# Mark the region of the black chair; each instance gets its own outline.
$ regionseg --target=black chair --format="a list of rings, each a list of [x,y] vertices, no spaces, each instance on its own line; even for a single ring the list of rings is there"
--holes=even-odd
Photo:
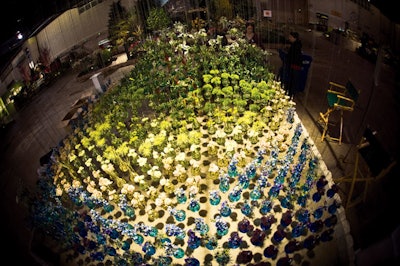
[[[360,142],[357,146],[357,151],[354,165],[353,174],[334,179],[335,183],[345,182],[349,182],[351,183],[346,202],[345,208],[349,208],[356,205],[362,201],[365,201],[370,183],[380,179],[389,173],[396,164],[396,161],[391,158],[376,137],[376,132],[371,129],[372,128],[367,127]],[[363,197],[353,201],[353,196],[356,183],[365,183],[363,190]],[[361,170],[365,169],[360,166],[360,154],[366,165],[367,172]]]

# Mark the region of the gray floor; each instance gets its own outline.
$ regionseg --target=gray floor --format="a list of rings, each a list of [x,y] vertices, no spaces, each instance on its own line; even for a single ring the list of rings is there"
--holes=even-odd
[[[297,94],[295,98],[297,112],[323,158],[334,179],[352,174],[357,151],[356,147],[367,125],[377,131],[377,136],[384,149],[397,161],[399,145],[399,89],[395,83],[395,69],[383,63],[378,68],[355,53],[357,45],[354,41],[343,38],[336,44],[330,41],[319,32],[298,28],[303,44],[303,51],[312,56],[313,60],[308,75],[308,81],[305,91]],[[13,250],[19,250],[19,255],[15,259],[15,265],[39,265],[38,258],[34,260],[30,253],[33,246],[45,252],[39,241],[30,242],[32,233],[29,229],[28,221],[24,218],[26,214],[26,207],[21,199],[24,190],[33,190],[38,177],[37,173],[40,158],[45,154],[70,132],[67,121],[62,121],[74,104],[80,99],[94,94],[95,89],[90,79],[83,80],[78,78],[76,73],[68,71],[53,84],[39,92],[28,105],[18,112],[11,123],[1,133],[0,158],[2,218],[2,242],[9,247],[1,251],[6,255]],[[397,164],[387,176],[372,182],[365,201],[344,211],[349,222],[354,251],[367,248],[388,236],[400,224],[399,219],[394,215],[400,201],[396,195],[400,183],[398,177],[399,170]],[[355,111],[344,115],[344,137],[342,145],[328,140],[320,141],[321,129],[316,121],[320,113],[327,109],[326,90],[329,80],[344,84],[350,79],[361,92]],[[280,45],[265,44],[266,49],[271,53],[269,61],[275,74],[281,64],[277,51]],[[114,84],[127,73],[132,66],[124,66],[106,76]],[[339,194],[344,204],[348,201],[349,183],[339,182]],[[360,199],[362,192],[361,183],[356,186],[353,200]],[[42,256],[51,261],[51,257],[48,253]],[[334,134],[337,128],[333,127],[330,133]]]

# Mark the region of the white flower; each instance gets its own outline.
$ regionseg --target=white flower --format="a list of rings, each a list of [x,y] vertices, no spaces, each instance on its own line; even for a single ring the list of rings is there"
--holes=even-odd
[[[86,166],[89,167],[92,165],[92,158],[90,158],[86,160],[85,163]]]
[[[79,188],[81,186],[81,182],[78,180],[73,180],[72,185],[73,188]]]
[[[190,147],[190,151],[195,151],[200,148],[200,145],[196,144],[192,144]]]
[[[253,150],[253,144],[251,142],[247,142],[245,145],[245,149],[250,151]]]
[[[223,153],[218,153],[217,155],[218,159],[224,159],[225,158],[225,154]]]
[[[161,192],[158,197],[159,198],[165,200],[167,198],[167,194],[165,192]]]
[[[216,39],[210,39],[208,42],[208,43],[211,47],[215,47],[218,43],[219,44],[218,40]]]
[[[105,163],[107,164],[102,164],[101,167],[102,170],[108,173],[113,172],[114,172],[115,168],[114,170],[114,167],[112,163]]]
[[[86,190],[90,193],[92,194],[94,192],[95,188],[91,185],[89,185],[91,184],[87,185]]]
[[[101,199],[103,198],[102,196],[102,192],[98,190],[95,189],[95,191],[94,189],[91,196],[97,199]]]
[[[153,210],[153,207],[151,205],[147,205],[145,208],[146,213],[151,214]]]
[[[144,166],[144,164],[145,166],[147,162],[147,158],[141,157],[139,157],[139,159],[137,161],[140,167]]]
[[[218,143],[212,140],[210,140],[207,144],[208,147],[211,148],[219,146],[218,145]]]
[[[210,172],[214,172],[214,173],[219,171],[219,169],[218,165],[214,164],[216,163],[211,163],[209,166],[209,167],[208,171]]]
[[[199,183],[201,180],[201,176],[199,175],[195,175],[197,176],[193,176],[194,181],[197,183]]]
[[[242,131],[242,127],[241,125],[237,125],[233,128],[232,135],[238,135],[243,133]]]
[[[121,193],[124,194],[132,194],[134,192],[135,188],[135,186],[131,184],[124,184],[121,190]]]
[[[97,162],[102,163],[103,159],[101,155],[97,155],[96,157],[96,161],[99,161]]]
[[[175,170],[174,169],[173,174],[176,178],[177,177],[181,175],[186,173],[186,169],[180,164],[177,164]]]
[[[102,186],[108,186],[112,184],[113,182],[110,180],[106,178],[103,177],[99,179],[99,185]]]
[[[79,166],[78,171],[77,169],[77,173],[82,174],[84,169],[84,167],[83,166]]]
[[[233,151],[235,150],[237,146],[237,142],[236,141],[231,139],[227,139],[225,142],[225,147],[227,152]]]
[[[252,128],[247,131],[247,135],[251,138],[252,137],[257,137],[258,135],[258,133],[254,130]]]
[[[189,189],[189,194],[192,198],[193,197],[196,195],[197,195],[198,191],[198,187],[196,186],[190,186]]]
[[[194,168],[199,168],[200,167],[200,163],[202,162],[192,159],[189,161],[190,165]]]
[[[173,202],[172,199],[167,197],[167,198],[164,199],[164,203],[166,206],[170,206],[172,203]]]
[[[163,159],[162,158],[163,165],[164,163],[164,167],[166,170],[170,169],[173,163],[173,159],[171,157],[167,157]]]
[[[135,175],[134,181],[135,183],[139,183],[144,180],[144,175],[137,175],[136,177]]]
[[[147,195],[151,197],[152,196],[156,194],[157,192],[156,188],[154,186],[150,186],[146,192]]]
[[[158,197],[159,198],[156,198],[155,202],[156,206],[160,206],[159,207],[163,205],[163,202],[164,200]]]
[[[283,135],[279,134],[277,135],[276,136],[276,141],[281,142],[285,139]]]
[[[225,138],[226,136],[227,135],[223,129],[217,129],[216,133],[215,134],[217,138]]]
[[[159,170],[159,167],[158,166],[153,166],[149,171],[148,169],[147,174],[155,178],[159,178],[163,175],[162,174]]]
[[[87,180],[89,181],[87,183],[92,186],[95,187],[96,187],[96,182],[92,180],[89,180],[89,176]]]
[[[128,157],[136,158],[138,155],[135,150],[136,149],[131,149],[133,148],[129,149],[128,153]]]
[[[139,202],[138,200],[134,198],[134,199],[131,200],[132,207],[133,206],[135,207],[138,206]]]
[[[272,119],[273,122],[280,122],[280,116],[279,115],[275,115]]]
[[[63,192],[63,190],[59,187],[57,185],[56,192],[56,196],[62,196]]]
[[[139,199],[139,198],[142,194],[139,192],[134,192],[133,196],[135,199]]]
[[[159,181],[161,186],[165,186],[169,181],[165,178],[163,178]]]
[[[185,193],[184,189],[180,187],[181,188],[176,188],[174,192],[175,195],[179,196],[185,194]]]
[[[195,182],[194,181],[193,177],[189,177],[186,179],[186,183],[189,185],[191,185]]]
[[[175,160],[179,162],[180,161],[185,161],[186,157],[186,154],[184,152],[180,152],[175,158]]]

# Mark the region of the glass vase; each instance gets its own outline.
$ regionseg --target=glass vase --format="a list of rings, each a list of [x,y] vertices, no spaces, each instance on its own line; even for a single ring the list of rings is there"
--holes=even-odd
[[[156,248],[149,242],[145,242],[143,246],[142,245],[142,250],[147,256],[151,256],[155,254],[156,250]]]
[[[174,254],[173,252],[174,257],[179,259],[183,257],[185,254],[184,250],[181,248],[177,248],[174,252]]]
[[[230,230],[226,228],[225,230],[225,228],[223,229],[217,228],[217,235],[220,236],[225,236],[229,231]]]
[[[230,187],[229,180],[229,178],[221,178],[220,181],[219,187],[220,191],[224,193],[228,191]]]
[[[207,249],[212,250],[216,249],[218,245],[218,242],[216,238],[215,237],[211,237],[205,240],[205,244],[204,244]]]
[[[247,233],[253,231],[254,227],[255,226],[251,225],[250,221],[248,219],[244,218],[243,217],[243,221],[242,219],[238,224],[238,230],[242,233]]]
[[[234,249],[239,248],[242,242],[242,239],[237,232],[232,232],[230,237],[228,241],[228,247],[232,249]]]
[[[180,222],[185,220],[186,216],[186,214],[184,210],[177,210],[173,215],[176,220]]]
[[[247,189],[249,187],[250,181],[249,177],[248,176],[244,174],[240,174],[238,179],[239,183],[239,186],[243,188],[243,189]]]
[[[193,212],[196,212],[200,210],[200,205],[198,201],[194,199],[192,199],[189,204],[188,208]]]
[[[246,203],[245,201],[241,208],[241,212],[246,216],[250,216],[252,213],[252,208],[250,204],[246,201]]]
[[[257,200],[261,198],[262,192],[261,194],[261,189],[257,186],[255,186],[253,190],[250,193],[250,198],[253,200]]]
[[[225,200],[222,204],[221,208],[220,209],[220,214],[225,217],[226,217],[230,216],[231,212],[231,208],[230,207],[226,201]]]
[[[210,193],[210,197],[209,200],[211,205],[215,206],[219,204],[221,200],[221,196],[215,192],[214,193]]]
[[[188,239],[187,243],[189,248],[193,250],[198,248],[199,247],[201,243],[201,239],[200,238],[196,236],[195,232],[194,232],[191,230],[189,230],[188,233]]]
[[[175,196],[177,197],[177,202],[181,204],[186,202],[187,200],[187,196],[183,194],[184,195],[179,195]]]

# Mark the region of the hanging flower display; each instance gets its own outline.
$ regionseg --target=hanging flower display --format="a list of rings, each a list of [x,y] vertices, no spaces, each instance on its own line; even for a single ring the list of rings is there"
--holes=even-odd
[[[336,221],[333,217],[340,206],[331,188],[327,198],[314,187],[321,172],[318,159],[309,151],[310,147],[294,111],[294,103],[289,99],[265,64],[266,52],[243,41],[238,30],[229,30],[236,41],[223,47],[219,39],[205,40],[204,30],[192,33],[180,23],[176,23],[172,29],[160,31],[157,39],[150,38],[142,43],[145,52],[135,63],[135,68],[117,87],[105,93],[91,107],[91,111],[85,119],[85,125],[63,140],[53,156],[54,160],[43,173],[39,183],[42,194],[32,209],[32,219],[37,228],[50,233],[66,246],[64,250],[78,253],[87,262],[91,260],[105,264],[131,265],[148,264],[154,265],[187,264],[198,265],[194,257],[211,255],[219,265],[226,265],[238,258],[238,250],[244,239],[268,259],[271,253],[261,249],[269,236],[263,230],[268,227],[262,223],[263,228],[252,221],[252,214],[283,216],[273,206],[300,208],[312,207],[313,222],[306,220],[304,214],[290,217],[309,227],[310,233],[319,234],[326,225],[332,229]],[[275,238],[282,242],[286,241],[282,234],[276,234]],[[294,236],[299,237],[300,227],[295,230]],[[194,254],[184,253],[188,246]],[[330,230],[323,239],[330,240]],[[233,228],[240,231],[228,234]]]

